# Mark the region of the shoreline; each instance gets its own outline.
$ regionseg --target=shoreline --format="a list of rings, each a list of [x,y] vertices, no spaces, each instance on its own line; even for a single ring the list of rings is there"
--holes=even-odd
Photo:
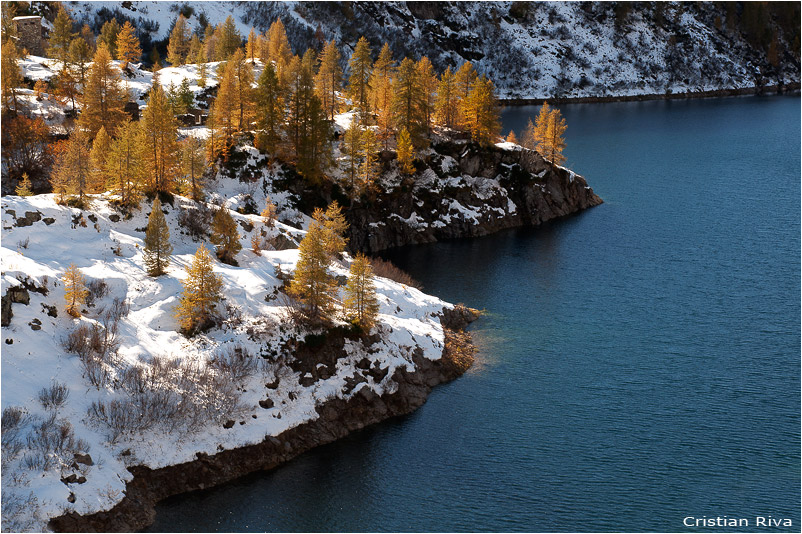
[[[532,98],[499,98],[499,104],[503,106],[541,105],[544,101],[550,104],[595,103],[629,102],[706,98],[744,96],[753,95],[770,95],[791,94],[800,93],[800,82],[794,82],[786,85],[771,85],[740,88],[708,90],[697,92],[667,93],[654,93],[634,95],[608,96],[566,97]]]
[[[413,412],[425,403],[433,387],[457,379],[471,366],[463,356],[474,349],[470,335],[464,328],[479,317],[478,311],[458,305],[452,310],[444,309],[441,319],[445,334],[445,345],[440,360],[429,360],[421,355],[412,356],[416,369],[410,373],[403,367],[397,368],[391,378],[399,385],[394,393],[379,395],[366,387],[349,399],[333,399],[315,407],[318,417],[274,436],[267,436],[259,443],[222,451],[213,455],[197,453],[196,460],[155,469],[140,465],[127,468],[135,476],[126,484],[125,497],[109,510],[83,516],[72,512],[49,520],[48,527],[55,532],[134,532],[149,527],[155,520],[157,503],[169,497],[218,486],[255,472],[271,470],[316,447],[330,443],[355,431],[386,420]]]

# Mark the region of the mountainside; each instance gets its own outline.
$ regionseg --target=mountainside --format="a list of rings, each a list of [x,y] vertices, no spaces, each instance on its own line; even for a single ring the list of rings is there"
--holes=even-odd
[[[219,2],[206,2],[194,8],[188,22],[196,28],[203,16],[213,25],[232,14],[244,38],[251,26],[262,33],[277,16],[283,21],[295,53],[302,53],[309,44],[335,38],[347,59],[360,35],[368,37],[375,53],[386,40],[397,57],[427,55],[439,71],[467,60],[495,81],[500,98],[521,99],[596,97],[680,93],[794,84],[800,80],[800,9],[798,3],[546,2],[235,2],[224,6]],[[162,47],[180,8],[179,4],[147,2],[69,2],[75,17],[93,23],[97,31],[110,10],[134,20],[147,39]]]

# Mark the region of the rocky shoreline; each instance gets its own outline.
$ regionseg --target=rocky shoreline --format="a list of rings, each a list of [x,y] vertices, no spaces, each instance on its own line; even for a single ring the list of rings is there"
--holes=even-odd
[[[410,413],[423,405],[433,387],[455,379],[467,370],[465,355],[473,352],[469,334],[463,332],[468,324],[478,318],[480,312],[458,305],[452,310],[444,310],[440,321],[446,331],[446,341],[442,358],[433,361],[419,355],[412,356],[416,368],[412,373],[403,368],[397,369],[391,378],[399,385],[394,393],[379,396],[367,387],[348,400],[333,399],[317,407],[318,418],[266,439],[260,443],[210,455],[199,453],[194,461],[156,469],[140,466],[128,468],[134,478],[126,484],[125,497],[113,509],[85,516],[70,513],[51,519],[47,527],[56,532],[131,532],[146,528],[155,521],[155,507],[158,502],[171,496],[216,486],[257,471],[269,470],[315,447],[335,441],[354,431],[390,418]]]
[[[663,93],[655,93],[634,95],[583,97],[520,98],[499,99],[500,104],[507,106],[540,105],[545,101],[551,104],[593,103],[628,102],[638,101],[706,98],[738,96],[759,95],[791,94],[800,92],[800,82],[793,82],[785,85],[779,84],[738,88],[722,89],[693,92]]]

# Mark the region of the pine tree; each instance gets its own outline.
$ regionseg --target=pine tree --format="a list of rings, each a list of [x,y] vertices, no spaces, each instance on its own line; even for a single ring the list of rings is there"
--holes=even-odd
[[[399,133],[397,140],[397,150],[398,166],[401,173],[408,175],[412,174],[415,170],[413,165],[414,157],[414,150],[409,133],[406,129],[402,129]]]
[[[222,297],[222,276],[214,274],[213,265],[213,259],[202,243],[194,255],[192,263],[187,268],[187,276],[183,283],[184,288],[176,312],[176,316],[179,321],[181,331],[190,336],[197,330],[208,326],[216,305]]]
[[[151,89],[148,101],[140,122],[140,139],[142,146],[143,163],[147,173],[149,180],[146,184],[146,191],[154,193],[159,192],[173,193],[175,189],[175,180],[179,173],[179,165],[177,139],[177,124],[168,104],[166,96],[161,86],[157,82]]]
[[[408,58],[404,58],[399,66],[394,84],[393,108],[396,126],[399,131],[405,129],[408,133],[413,144],[417,147],[423,146],[425,129],[422,113],[422,90],[414,62]]]
[[[101,193],[105,191],[106,174],[105,169],[106,163],[110,150],[111,139],[102,125],[93,142],[89,157],[90,169],[90,178],[88,188],[92,193]]]
[[[191,34],[190,30],[182,13],[177,18],[170,36],[167,50],[168,54],[167,61],[173,66],[179,66],[183,65],[188,54]]]
[[[101,34],[99,39],[100,43],[104,43],[111,57],[117,57],[117,37],[121,29],[116,19],[113,18],[104,24],[101,29]]]
[[[110,54],[106,46],[99,46],[89,71],[82,101],[83,107],[78,124],[89,132],[91,138],[104,126],[109,135],[115,135],[117,127],[127,116],[124,110],[124,106],[128,100],[128,94],[121,82],[120,71],[112,64]]]
[[[343,313],[346,319],[359,326],[366,331],[370,330],[376,322],[379,310],[379,304],[376,295],[372,267],[368,258],[361,254],[357,254],[351,265],[347,284],[345,290],[345,298],[343,304]]]
[[[361,190],[365,193],[372,193],[375,189],[375,183],[379,174],[378,158],[377,154],[379,147],[375,133],[372,129],[368,128],[362,133],[361,146],[361,161],[359,171]]]
[[[61,278],[65,287],[66,312],[72,317],[77,318],[81,316],[80,308],[85,304],[85,300],[88,293],[85,282],[84,276],[75,264],[71,264]]]
[[[342,70],[340,66],[340,61],[341,55],[334,41],[327,42],[320,56],[320,66],[315,79],[315,89],[328,119],[333,120],[337,110],[337,92],[341,91],[342,87]]]
[[[205,168],[205,148],[202,140],[193,136],[189,136],[181,142],[181,163],[184,176],[187,186],[181,189],[188,191],[189,197],[196,201],[203,201],[204,194],[203,190],[205,185],[203,175]]]
[[[32,185],[27,173],[23,173],[18,185],[15,190],[16,195],[24,197],[34,195],[31,189]]]
[[[370,87],[370,79],[372,71],[372,63],[371,50],[368,41],[361,36],[348,63],[350,72],[348,84],[349,84],[349,94],[357,110],[361,124],[367,120],[367,115],[370,111],[369,101]]]
[[[498,106],[495,96],[493,83],[483,75],[474,83],[464,107],[465,124],[470,132],[473,141],[481,145],[490,145],[496,142],[500,134],[500,126]]]
[[[172,253],[172,247],[169,241],[170,236],[168,227],[162,211],[161,203],[157,195],[154,200],[149,218],[144,241],[144,263],[149,276],[156,277],[165,274],[166,270],[169,265],[169,257]]]
[[[238,233],[238,227],[226,207],[221,207],[215,214],[212,223],[212,229],[211,242],[217,246],[216,252],[218,259],[224,263],[233,265],[237,265],[236,258],[236,254],[241,250],[240,237]]]
[[[437,122],[442,125],[448,128],[456,128],[458,124],[459,114],[459,99],[457,93],[457,88],[454,76],[449,66],[442,75],[437,90],[437,94],[435,102],[435,113]]]
[[[117,59],[124,63],[123,69],[131,62],[139,61],[142,55],[139,39],[137,38],[134,27],[131,25],[130,21],[126,21],[117,37]]]
[[[66,63],[68,59],[69,47],[73,37],[73,22],[63,5],[59,5],[59,10],[54,22],[49,41],[48,55]]]
[[[81,130],[76,130],[67,142],[65,149],[58,155],[51,178],[51,184],[55,193],[59,196],[60,201],[64,200],[65,195],[77,196],[77,206],[85,206],[85,196],[89,191],[89,185],[91,177],[89,162],[89,136]]]
[[[268,62],[259,78],[256,94],[257,114],[258,120],[257,125],[260,131],[257,136],[257,147],[273,155],[277,152],[280,140],[280,131],[284,118],[284,106],[281,98],[279,81],[273,64]]]
[[[352,120],[344,134],[341,141],[340,150],[345,156],[345,160],[348,177],[348,183],[351,190],[355,190],[356,177],[361,153],[362,129],[356,120]]]
[[[316,220],[312,220],[306,235],[302,240],[299,246],[299,258],[287,293],[301,303],[303,313],[306,320],[315,325],[325,323],[332,314],[337,293],[337,283],[333,276],[327,272],[330,261],[330,255],[327,247],[326,232],[322,224]]]
[[[112,141],[106,161],[106,187],[119,196],[119,204],[124,207],[133,207],[138,206],[142,182],[142,152],[139,140],[139,122],[133,122],[129,119],[119,126],[116,138]]]
[[[17,112],[21,111],[18,98],[18,89],[22,84],[22,76],[18,64],[18,53],[13,41],[9,39],[2,44],[2,51],[0,54],[0,69],[2,81],[2,97],[4,110],[12,108]]]
[[[82,87],[85,86],[86,80],[86,76],[92,56],[90,47],[82,37],[77,37],[70,43],[68,55],[69,60],[76,68],[79,75],[80,82]]]

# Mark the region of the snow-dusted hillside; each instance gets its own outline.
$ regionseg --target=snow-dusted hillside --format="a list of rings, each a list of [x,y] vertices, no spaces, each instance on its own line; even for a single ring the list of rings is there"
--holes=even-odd
[[[471,60],[477,69],[492,77],[502,98],[589,97],[696,92],[799,82],[800,63],[797,36],[789,33],[788,27],[798,26],[799,21],[768,19],[759,22],[776,35],[777,60],[769,60],[769,47],[754,46],[733,20],[746,14],[728,15],[724,6],[711,3],[633,3],[625,14],[617,9],[616,2],[209,2],[194,4],[189,24],[196,26],[202,12],[213,25],[232,14],[244,38],[251,26],[263,32],[277,16],[283,20],[295,54],[319,43],[315,36],[318,27],[325,39],[335,39],[347,59],[360,35],[367,36],[376,53],[384,40],[389,42],[397,58],[428,56],[439,70]],[[181,6],[176,2],[69,2],[75,16],[91,22],[104,6],[131,18],[151,21],[153,42],[166,38]]]
[[[348,399],[366,387],[381,395],[398,386],[391,380],[396,368],[414,369],[413,356],[440,359],[445,339],[438,315],[449,304],[388,279],[377,279],[381,320],[370,338],[345,339],[344,356],[305,372],[292,364],[294,351],[303,343],[305,332],[296,332],[287,322],[276,271],[291,272],[298,258],[298,249],[267,250],[258,255],[249,250],[250,236],[265,229],[260,216],[232,213],[240,226],[243,249],[237,256],[238,268],[215,262],[214,271],[223,277],[224,295],[218,326],[190,340],[178,333],[174,311],[188,264],[199,245],[179,224],[182,211],[195,204],[181,197],[163,207],[174,249],[167,275],[149,278],[143,267],[143,239],[149,209],[143,209],[126,219],[101,197],[93,197],[91,210],[57,206],[51,194],[24,198],[10,195],[2,198],[2,245],[0,263],[7,326],[2,327],[3,487],[3,530],[44,530],[48,519],[72,511],[83,514],[109,509],[123,498],[125,483],[132,477],[125,467],[140,464],[154,468],[193,460],[198,452],[209,454],[264,440],[319,416],[314,408],[330,398]],[[65,313],[62,275],[71,262],[81,269],[91,287],[91,301],[77,320]],[[274,243],[298,241],[304,231],[280,223],[265,232]],[[215,187],[226,193],[229,205],[236,206],[250,186],[236,182]],[[103,346],[100,366],[93,367],[79,354]],[[337,276],[347,276],[348,255],[332,269]],[[80,346],[74,333],[80,328],[89,335],[89,348]],[[46,400],[56,395],[62,385],[68,393],[64,404]]]

